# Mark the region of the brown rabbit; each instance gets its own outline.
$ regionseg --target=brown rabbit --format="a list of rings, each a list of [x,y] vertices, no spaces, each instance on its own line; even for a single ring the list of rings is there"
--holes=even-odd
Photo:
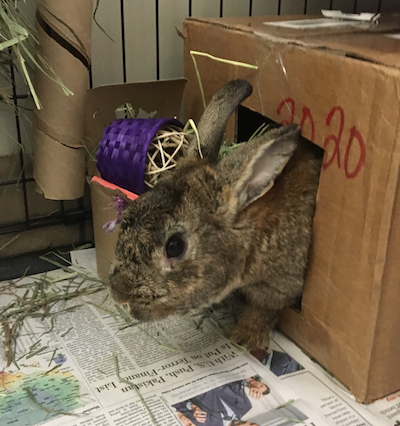
[[[227,120],[236,108],[253,90],[246,80],[236,80],[228,83],[213,97],[200,120],[198,128],[203,159],[199,155],[197,140],[193,141],[186,158],[180,160],[175,170],[161,179],[154,189],[146,193],[130,204],[122,214],[120,232],[116,250],[116,258],[110,272],[110,290],[116,301],[127,304],[130,314],[137,319],[145,321],[161,319],[167,316],[184,314],[194,308],[207,307],[222,300],[235,290],[240,290],[246,296],[247,304],[231,336],[233,340],[251,349],[268,343],[270,332],[277,320],[280,311],[291,304],[301,295],[309,249],[321,161],[319,153],[304,149],[303,144],[298,143],[300,130],[297,124],[278,128],[246,143],[218,163],[218,154]]]

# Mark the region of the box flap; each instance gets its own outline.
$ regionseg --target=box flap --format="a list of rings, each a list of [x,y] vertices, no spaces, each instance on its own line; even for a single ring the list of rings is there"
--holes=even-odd
[[[370,23],[350,21],[341,21],[331,26],[310,25],[311,20],[317,22],[321,20],[321,16],[283,16],[208,18],[189,18],[189,20],[195,20],[215,26],[221,26],[231,30],[250,33],[262,38],[273,40],[277,42],[298,44],[307,47],[331,50],[336,54],[340,53],[344,55],[377,63],[396,68],[400,68],[400,14],[382,15],[377,25]],[[299,25],[287,26],[280,26],[285,22],[299,22]],[[307,24],[301,27],[301,21]]]
[[[115,110],[126,103],[130,104],[137,112],[140,108],[149,113],[157,110],[157,117],[166,117],[179,116],[186,79],[177,79],[135,83],[118,84],[102,86],[92,89],[86,94],[85,123],[87,148],[94,158],[97,145],[103,134],[103,129],[116,119]],[[125,190],[95,178],[91,183],[91,194],[94,232],[98,273],[101,278],[106,282],[110,265],[114,258],[114,251],[118,234],[118,228],[110,233],[103,229],[104,224],[115,219],[117,214],[112,196],[117,195],[126,200],[132,198]],[[89,166],[89,176],[99,175],[94,160]]]
[[[186,80],[182,78],[179,79],[163,80],[147,82],[131,83],[107,85],[97,87],[89,91],[86,96],[85,121],[85,126],[88,149],[91,153],[103,135],[103,129],[116,119],[115,109],[126,103],[130,103],[136,112],[140,108],[149,113],[157,110],[157,117],[171,117],[180,115],[181,104]]]

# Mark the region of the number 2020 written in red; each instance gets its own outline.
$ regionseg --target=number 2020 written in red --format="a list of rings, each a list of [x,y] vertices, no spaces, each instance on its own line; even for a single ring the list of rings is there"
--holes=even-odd
[[[325,121],[326,126],[331,127],[337,127],[337,131],[328,135],[323,142],[323,147],[326,152],[328,146],[333,143],[333,150],[331,154],[325,153],[322,168],[327,169],[333,165],[336,164],[339,169],[343,169],[347,178],[355,178],[363,167],[365,163],[366,147],[362,136],[354,125],[349,129],[345,129],[345,112],[341,106],[334,106],[327,115]],[[281,101],[277,108],[277,114],[283,116],[285,111],[288,111],[289,117],[281,121],[281,124],[293,124],[296,111],[295,101],[290,96]],[[310,126],[311,134],[310,140],[314,143],[315,135],[315,123],[309,107],[303,106],[300,125],[303,130],[305,126]],[[352,161],[353,165],[350,168],[349,158],[354,149],[354,154],[357,161]],[[350,134],[349,135],[346,142],[342,142],[343,132]],[[358,149],[354,147],[358,143]],[[344,148],[344,156],[342,152]]]

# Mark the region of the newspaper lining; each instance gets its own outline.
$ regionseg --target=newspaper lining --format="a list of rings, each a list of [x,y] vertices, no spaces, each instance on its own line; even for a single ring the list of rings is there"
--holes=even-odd
[[[6,426],[44,424],[48,426],[115,426],[130,425],[189,426],[193,425],[216,426],[290,426],[298,424],[313,426],[366,426],[397,425],[400,418],[400,394],[366,407],[358,404],[319,367],[308,358],[292,343],[278,333],[274,334],[270,347],[261,363],[248,353],[222,336],[221,330],[212,319],[202,319],[196,316],[174,317],[152,324],[138,324],[123,329],[124,322],[112,314],[113,302],[109,301],[110,312],[99,308],[104,298],[104,292],[100,292],[66,304],[72,306],[81,305],[73,311],[63,311],[53,325],[47,319],[34,318],[25,324],[18,342],[17,355],[19,370],[13,365],[7,368],[2,360],[0,396],[0,424]],[[93,268],[94,257],[93,250],[74,254],[75,262]],[[227,328],[233,320],[222,313],[218,322],[224,321]],[[33,345],[37,353],[26,357],[27,352]],[[5,298],[0,301],[1,307],[8,303]]]

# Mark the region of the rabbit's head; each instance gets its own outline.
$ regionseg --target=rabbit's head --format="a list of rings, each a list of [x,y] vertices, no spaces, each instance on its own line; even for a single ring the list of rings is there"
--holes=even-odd
[[[194,140],[188,150],[187,157],[179,161],[177,167],[158,182],[155,188],[147,192],[131,203],[122,214],[119,238],[116,247],[116,257],[109,275],[111,293],[115,300],[128,305],[130,314],[140,320],[155,320],[174,314],[183,314],[194,308],[209,306],[222,300],[233,290],[241,286],[246,262],[253,248],[249,220],[243,213],[249,206],[269,190],[296,148],[299,131],[296,125],[284,127],[247,142],[219,162],[217,159],[227,119],[240,103],[251,94],[252,87],[246,80],[236,80],[228,83],[213,97],[200,120],[198,128],[200,141]],[[198,141],[201,147],[202,159],[199,153]]]

